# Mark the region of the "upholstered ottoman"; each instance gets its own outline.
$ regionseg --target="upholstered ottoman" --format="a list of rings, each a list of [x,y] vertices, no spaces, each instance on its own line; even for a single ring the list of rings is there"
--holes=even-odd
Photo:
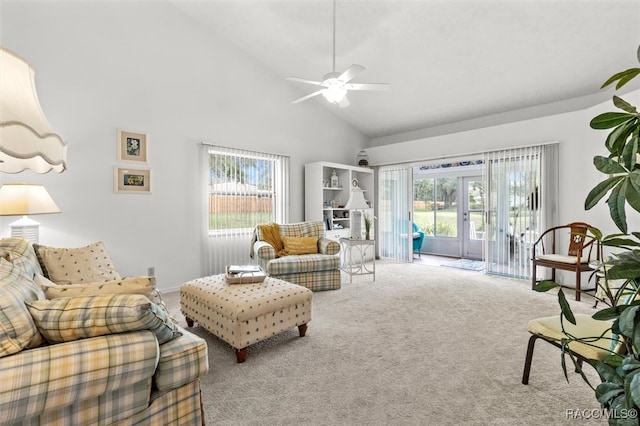
[[[267,277],[263,283],[245,284],[228,284],[224,275],[215,275],[194,280],[183,284],[180,291],[180,302],[181,310],[190,328],[196,322],[210,332],[235,348],[238,363],[245,362],[248,346],[294,327],[298,326],[300,338],[305,335],[307,324],[311,319],[312,299],[312,291],[304,287],[281,280]]]

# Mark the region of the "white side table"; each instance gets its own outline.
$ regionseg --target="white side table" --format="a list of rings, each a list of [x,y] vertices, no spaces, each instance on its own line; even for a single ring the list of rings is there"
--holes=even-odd
[[[350,282],[351,284],[353,275],[373,275],[373,281],[375,281],[375,240],[356,239],[346,238],[340,238],[339,240],[344,254],[344,258],[341,270],[350,275]],[[371,247],[373,251],[373,258],[371,270],[364,261],[367,250]],[[357,254],[359,255],[359,259],[353,259],[353,248],[357,249]]]

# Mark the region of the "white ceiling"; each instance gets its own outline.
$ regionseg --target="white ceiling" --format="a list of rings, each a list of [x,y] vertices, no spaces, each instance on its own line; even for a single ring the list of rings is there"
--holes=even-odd
[[[348,96],[351,106],[341,109],[319,96],[304,102],[320,102],[371,138],[387,136],[600,93],[604,99],[612,94],[599,91],[600,84],[614,73],[638,65],[636,54],[640,40],[640,0],[336,0],[336,71],[342,71],[352,64],[361,64],[367,69],[354,79],[353,83],[391,83],[389,92],[351,92]],[[209,26],[282,77],[294,76],[316,80],[332,70],[332,0],[170,0],[185,14]],[[316,90],[314,86],[291,82],[302,96]]]

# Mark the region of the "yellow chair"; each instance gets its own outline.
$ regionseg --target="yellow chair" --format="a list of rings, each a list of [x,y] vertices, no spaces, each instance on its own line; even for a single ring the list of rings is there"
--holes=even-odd
[[[612,321],[595,320],[590,315],[580,314],[575,314],[576,326],[565,319],[563,323],[566,334],[563,330],[560,320],[560,315],[535,319],[528,322],[528,330],[532,335],[529,340],[522,380],[522,384],[528,384],[534,347],[536,340],[541,339],[559,348],[562,348],[562,340],[571,337],[584,339],[584,341],[570,341],[567,345],[566,350],[575,356],[579,364],[591,360],[602,360],[610,354],[619,352],[623,347],[612,335],[611,329]]]
[[[556,274],[556,269],[571,271],[575,273],[575,300],[579,302],[581,291],[581,273],[593,270],[590,265],[592,253],[595,248],[595,260],[600,261],[599,240],[587,235],[588,229],[595,227],[583,222],[575,222],[565,225],[553,227],[543,232],[532,246],[532,289],[536,284],[538,267],[552,268],[551,280],[555,282]],[[569,246],[566,254],[559,252],[560,247],[559,235],[567,235]],[[550,248],[544,244],[551,240]]]

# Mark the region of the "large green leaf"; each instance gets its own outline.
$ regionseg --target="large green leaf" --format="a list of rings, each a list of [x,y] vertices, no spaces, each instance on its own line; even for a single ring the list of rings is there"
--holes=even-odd
[[[534,285],[534,290],[538,292],[545,292],[557,287],[559,287],[559,284],[553,281],[548,280],[544,280],[536,283],[535,287]]]
[[[639,119],[635,118],[614,128],[609,134],[606,139],[605,144],[606,148],[612,153],[617,156],[620,155],[629,136],[638,126],[638,120]]]
[[[593,319],[603,321],[611,320],[619,317],[620,313],[625,309],[617,305],[612,307],[608,307],[601,310],[593,314],[592,317]]]
[[[627,226],[625,208],[625,195],[627,183],[626,184],[626,179],[612,189],[607,203],[609,207],[610,216],[616,225],[623,233],[627,233]]]
[[[630,104],[621,98],[617,96],[613,95],[613,103],[616,107],[625,111],[629,113],[636,114],[637,112],[636,107]]]
[[[596,398],[601,404],[605,404],[609,405],[616,397],[624,393],[623,385],[610,382],[604,382],[597,386],[596,391]]]
[[[636,169],[628,175],[628,179],[627,180],[628,184],[625,193],[625,197],[628,204],[635,210],[640,212],[640,170]]]
[[[640,307],[640,306],[633,306],[624,310],[620,315],[618,321],[618,326],[621,333],[626,336],[631,338],[635,337],[634,335],[634,331],[636,327],[636,316]]]
[[[576,325],[576,320],[570,306],[561,288],[558,292],[558,301],[561,308],[562,314],[568,321],[574,325]]]
[[[588,210],[594,207],[609,191],[612,188],[621,182],[625,177],[623,176],[613,176],[601,182],[594,187],[589,193],[585,201],[585,209]]]
[[[619,80],[616,86],[616,90],[621,88],[622,87],[629,81],[639,74],[640,73],[640,69],[636,68],[635,69],[627,70],[629,71],[626,75],[619,79]]]
[[[595,156],[593,160],[594,165],[597,170],[605,174],[609,174],[628,173],[628,169],[621,164],[617,161],[611,158],[602,156]]]
[[[616,259],[612,266],[607,272],[607,276],[609,280],[628,279],[634,279],[640,276],[640,250],[636,249],[618,254]]]
[[[606,81],[600,88],[604,88],[614,82],[619,81],[615,89],[618,89],[631,79],[635,77],[636,75],[640,74],[640,68],[631,68],[624,71],[615,74]],[[624,81],[621,85],[619,80],[623,80]]]
[[[624,382],[623,377],[619,374],[617,369],[608,364],[601,361],[594,361],[594,365],[599,374],[603,379],[603,381],[608,382],[615,384],[619,386],[623,386]]]
[[[628,121],[633,119],[636,115],[623,112],[606,112],[599,115],[592,119],[590,123],[590,127],[594,129],[608,129],[613,128]]]
[[[624,248],[637,247],[640,247],[640,242],[629,238],[611,238],[600,241],[603,246]]]
[[[640,376],[639,371],[635,371],[631,374],[625,378],[625,391],[628,396],[627,404],[631,404],[632,403],[637,406],[640,406]]]
[[[637,138],[633,137],[624,145],[622,156],[624,163],[625,167],[629,170],[633,170],[636,162],[636,157],[638,150],[638,142]]]
[[[628,414],[633,407],[627,404],[624,392],[611,399],[608,405],[609,410],[608,426],[638,426],[638,419],[633,415]],[[634,415],[637,411],[633,411]]]

